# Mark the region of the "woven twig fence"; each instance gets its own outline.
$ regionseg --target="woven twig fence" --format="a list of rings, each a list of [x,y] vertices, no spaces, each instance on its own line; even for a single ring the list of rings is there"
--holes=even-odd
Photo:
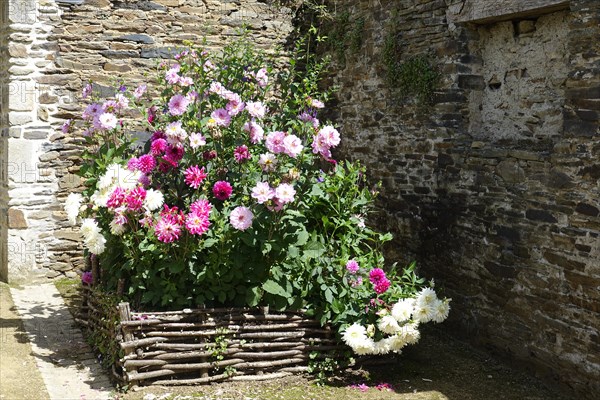
[[[313,319],[307,317],[301,312],[270,312],[268,308],[210,308],[162,312],[136,312],[131,310],[129,303],[113,303],[85,285],[80,322],[86,326],[90,337],[101,338],[95,342],[116,379],[127,385],[167,385],[202,384],[219,381],[266,380],[304,372],[308,369],[309,361],[332,357],[346,349],[335,340],[335,335],[329,327],[322,327]]]

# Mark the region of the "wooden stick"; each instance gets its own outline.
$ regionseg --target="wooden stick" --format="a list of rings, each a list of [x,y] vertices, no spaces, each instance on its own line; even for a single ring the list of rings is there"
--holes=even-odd
[[[175,374],[175,371],[164,369],[154,371],[146,372],[137,372],[127,373],[127,378],[129,382],[138,382],[147,379],[163,376],[171,375]]]
[[[268,359],[284,357],[290,357],[300,355],[304,353],[299,350],[288,350],[286,351],[260,352],[240,352],[236,353],[236,358],[251,359]]]
[[[118,308],[120,317],[120,321],[128,321],[131,319],[131,315],[129,303],[123,302],[118,305]],[[133,335],[129,332],[124,331],[123,334],[124,340],[130,342],[134,339]],[[121,345],[124,350],[126,356],[132,353],[132,347],[124,347],[122,342]],[[129,380],[133,386],[137,386],[138,382],[137,380]],[[133,367],[133,373],[135,374],[137,371],[135,367]]]
[[[228,360],[198,363],[176,364],[166,364],[161,367],[162,369],[179,370],[198,370],[207,369],[232,365],[236,365],[244,362],[244,359],[232,359]]]
[[[156,356],[155,359],[164,360],[176,360],[194,358],[209,357],[213,355],[213,351],[205,351],[201,352],[195,351],[190,352],[167,353]],[[239,349],[228,349],[220,354],[227,355],[236,354],[242,350]]]
[[[151,383],[153,385],[166,385],[164,386],[173,385],[187,385],[208,383],[220,381],[224,380],[230,377],[230,375],[224,373],[224,374],[217,375],[209,377],[202,378],[188,379],[182,379],[162,380],[158,380]]]
[[[138,360],[128,360],[124,362],[124,367],[128,369],[131,368],[143,367],[156,366],[162,366],[168,363],[166,362],[168,361],[153,359],[140,359]],[[135,368],[134,372],[137,370]]]
[[[162,342],[168,340],[166,337],[150,337],[152,338],[141,339],[124,342],[120,343],[121,348],[124,349],[130,349],[132,348],[145,346],[153,344]]]

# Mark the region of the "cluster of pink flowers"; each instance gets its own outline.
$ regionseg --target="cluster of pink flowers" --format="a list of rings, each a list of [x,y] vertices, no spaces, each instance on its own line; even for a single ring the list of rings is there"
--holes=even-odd
[[[252,190],[251,197],[255,199],[258,204],[264,204],[272,200],[273,205],[272,209],[277,210],[281,210],[285,204],[293,202],[295,197],[296,192],[292,185],[285,183],[281,183],[275,189],[271,188],[268,182],[257,182],[257,183]]]
[[[169,207],[165,204],[158,220],[154,226],[155,233],[158,240],[167,244],[179,239],[182,232],[182,226],[185,220],[184,213],[176,207]]]
[[[155,173],[182,173],[184,184],[195,190],[202,190],[215,165],[210,162],[220,157],[231,156],[231,151],[210,149],[195,154],[197,149],[207,145],[207,140],[217,140],[227,134],[237,115],[245,118],[242,125],[246,143],[237,142],[232,157],[238,165],[253,160],[253,145],[264,145],[267,151],[257,155],[257,161],[262,171],[269,174],[279,172],[279,167],[287,163],[280,155],[296,159],[301,155],[305,147],[300,137],[290,131],[275,130],[266,134],[262,125],[269,111],[265,103],[254,97],[244,100],[240,95],[229,89],[216,78],[218,68],[208,60],[206,52],[185,51],[175,57],[177,62],[173,64],[163,63],[165,80],[173,89],[164,106],[152,105],[147,110],[147,120],[154,128],[148,153],[128,159],[127,169],[140,177],[134,188],[124,189],[118,186],[111,192],[106,205],[114,213],[113,233],[125,231],[124,225],[133,217],[129,213],[136,212],[141,226],[153,229],[158,240],[168,243],[178,240],[185,231],[197,236],[209,230],[211,205],[206,199],[194,202],[187,214],[177,208],[165,205],[161,191],[150,189],[155,182],[161,182]],[[107,132],[120,126],[119,116],[130,104],[125,94],[126,89],[123,85],[113,99],[102,103],[91,103],[84,112],[83,117],[89,124],[89,130]],[[271,211],[278,211],[295,200],[296,194],[293,182],[299,178],[299,171],[294,168],[281,183],[271,188],[269,181],[259,182],[251,190],[251,198]],[[319,127],[316,110],[325,106],[319,99],[306,98],[307,111],[298,116],[300,120],[311,124],[315,133],[312,144],[313,152],[327,159],[331,157],[331,149],[340,143],[338,132],[332,126]],[[193,90],[194,80],[187,75],[186,65],[181,59],[191,56],[212,81],[202,94]],[[240,205],[229,213],[230,224],[236,229],[244,231],[251,227],[254,216],[250,208]],[[225,201],[233,197],[235,182],[222,179],[207,186],[216,200]],[[253,90],[264,89],[270,84],[267,68],[246,71],[244,81],[253,83]],[[210,98],[207,119],[194,119],[204,125],[189,124],[185,116],[195,110],[194,104]],[[140,85],[129,95],[135,100],[142,99],[148,86]],[[92,94],[92,85],[86,85],[83,94],[84,99]],[[156,204],[155,209],[144,204],[147,190],[150,194],[148,204]],[[189,164],[184,158],[189,151],[193,163]],[[207,163],[204,167],[198,163],[198,155]],[[164,206],[158,216],[152,212]],[[182,162],[187,166],[179,170]],[[240,197],[244,190],[239,187]],[[63,128],[68,131],[70,123]]]
[[[333,127],[328,125],[322,128],[318,131],[317,135],[314,136],[312,145],[313,153],[319,154],[326,159],[331,159],[331,148],[336,147],[340,142],[340,136],[338,131]]]
[[[146,191],[143,187],[139,186],[129,190],[127,190],[117,186],[109,196],[106,204],[109,209],[113,209],[117,215],[122,214],[126,211],[138,211],[142,208],[146,195]],[[122,219],[115,223],[121,225],[127,222]]]
[[[183,157],[185,152],[182,143],[187,137],[187,133],[182,127],[180,122],[175,122],[168,124],[164,132],[160,130],[156,131],[151,138],[150,155],[158,159],[159,159],[159,171],[164,173],[178,166],[179,162]]]
[[[184,174],[185,176],[185,183],[191,187],[197,190],[207,176],[206,172],[204,167],[200,168],[196,165],[192,166],[185,170]]]
[[[374,285],[374,289],[377,294],[381,294],[387,291],[391,283],[387,277],[386,277],[385,273],[382,269],[378,268],[373,268],[369,274],[369,278],[370,282]]]
[[[174,64],[170,69],[166,71],[165,76],[167,82],[173,85],[179,85],[183,87],[191,86],[193,84],[193,80],[191,78],[182,76],[179,73],[182,67],[178,64]]]
[[[155,168],[157,163],[155,158],[150,154],[144,154],[138,158],[133,156],[128,162],[127,167],[130,171],[134,171],[138,170],[144,174],[150,174]]]
[[[185,223],[186,227],[190,233],[195,235],[199,235],[203,234],[208,231],[210,224],[209,218],[212,207],[209,201],[204,199],[200,199],[190,205],[190,213],[186,217]]]
[[[284,153],[293,158],[296,158],[302,151],[304,147],[300,139],[295,135],[280,131],[275,131],[268,134],[266,140],[266,147],[271,153],[276,154]]]

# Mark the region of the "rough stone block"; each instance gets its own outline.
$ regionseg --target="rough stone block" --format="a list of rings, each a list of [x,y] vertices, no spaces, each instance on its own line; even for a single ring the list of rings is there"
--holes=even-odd
[[[485,82],[483,76],[477,75],[468,75],[458,75],[458,87],[462,89],[482,90],[486,87]]]
[[[525,173],[523,169],[519,166],[518,162],[511,160],[504,160],[498,164],[496,168],[496,172],[505,182],[510,183],[519,183],[525,181]]]
[[[11,206],[8,211],[8,223],[10,229],[26,229],[28,226],[24,215],[22,211]]]
[[[125,35],[115,38],[115,40],[124,41],[129,41],[137,43],[149,44],[153,44],[154,43],[154,39],[150,36],[143,34],[131,34],[129,35]]]
[[[114,72],[126,72],[131,71],[131,67],[129,65],[125,64],[105,63],[107,64],[104,64],[103,68],[105,71]]]
[[[600,214],[600,210],[596,207],[586,203],[578,203],[577,207],[576,207],[575,211],[582,214],[594,217],[598,216]]]
[[[39,131],[35,130],[37,131],[27,131],[23,134],[25,139],[36,140],[46,139],[48,135],[48,132],[44,131]]]
[[[549,212],[544,210],[530,209],[526,211],[526,218],[532,220],[551,223],[556,223],[559,221]]]
[[[37,89],[33,81],[14,81],[9,84],[9,109],[15,111],[32,111],[34,107],[34,101]]]

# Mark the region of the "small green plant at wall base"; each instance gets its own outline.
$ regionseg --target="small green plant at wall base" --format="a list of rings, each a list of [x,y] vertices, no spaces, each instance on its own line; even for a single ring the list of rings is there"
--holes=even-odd
[[[216,334],[214,338],[214,343],[206,349],[211,352],[211,354],[215,361],[215,370],[219,370],[218,362],[223,360],[228,348],[229,340],[227,336],[229,334],[229,330],[226,328],[216,328]],[[232,374],[235,372],[235,368],[230,367],[226,367],[224,371],[228,374]]]
[[[320,353],[316,351],[312,351],[309,356],[310,359],[308,367],[308,373],[313,375],[315,379],[315,383],[320,386],[325,385],[327,382],[329,377],[333,376],[336,371],[339,370],[340,366],[339,362],[335,358],[327,357],[323,359],[319,359]]]

